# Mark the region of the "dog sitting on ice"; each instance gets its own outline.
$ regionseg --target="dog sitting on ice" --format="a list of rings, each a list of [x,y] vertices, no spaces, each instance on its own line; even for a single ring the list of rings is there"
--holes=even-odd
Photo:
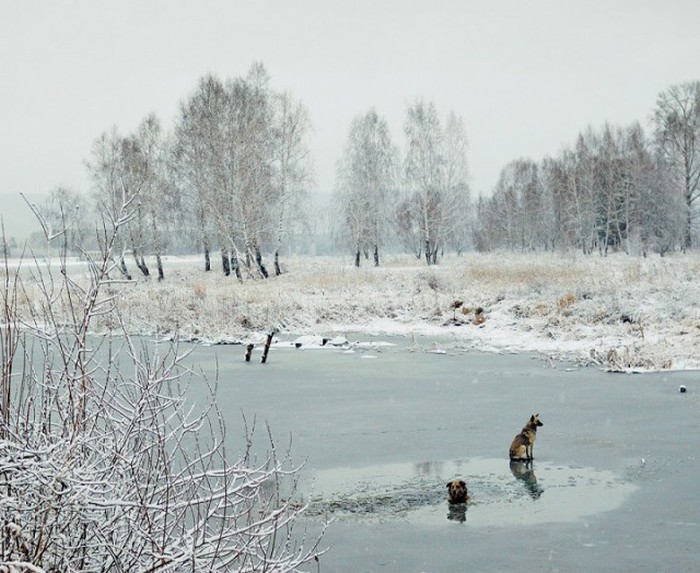
[[[509,454],[511,460],[533,460],[533,449],[536,437],[537,429],[544,425],[539,419],[539,414],[533,414],[530,418],[519,434],[515,436],[510,447]]]
[[[464,504],[469,502],[470,498],[468,494],[466,483],[462,480],[455,479],[447,483],[448,495],[448,504]]]

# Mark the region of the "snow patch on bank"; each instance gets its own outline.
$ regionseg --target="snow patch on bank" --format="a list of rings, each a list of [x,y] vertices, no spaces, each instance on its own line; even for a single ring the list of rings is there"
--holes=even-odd
[[[168,257],[165,262],[166,278],[163,282],[143,279],[112,285],[109,295],[118,295],[121,320],[129,332],[206,344],[263,344],[268,333],[273,330],[277,343],[305,349],[344,348],[350,333],[364,333],[370,336],[436,337],[453,339],[455,345],[486,352],[531,352],[552,360],[562,359],[622,372],[700,368],[700,254],[680,254],[663,257],[635,258],[620,253],[606,257],[571,254],[531,254],[491,253],[442,258],[439,264],[428,267],[407,256],[384,257],[382,266],[354,268],[350,259],[339,257],[301,257],[284,260],[284,274],[264,280],[249,279],[239,282],[216,271],[203,272],[198,257]],[[94,317],[95,332],[107,332],[115,317]],[[80,273],[81,266],[73,264],[72,273]]]

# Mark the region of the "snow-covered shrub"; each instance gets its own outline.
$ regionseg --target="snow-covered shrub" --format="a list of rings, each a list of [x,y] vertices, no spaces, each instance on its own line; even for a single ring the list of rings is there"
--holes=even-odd
[[[196,408],[184,399],[191,374],[180,365],[183,357],[175,344],[163,351],[138,345],[126,327],[118,305],[111,249],[125,215],[102,235],[102,258],[90,261],[88,277],[72,277],[64,259],[59,268],[47,268],[35,260],[32,269],[10,269],[5,256],[5,278],[0,288],[0,359],[0,571],[33,572],[139,572],[258,571],[293,572],[319,558],[318,537],[308,540],[293,527],[304,507],[292,502],[299,467],[291,463],[288,452],[278,453],[270,433],[268,451],[258,459],[251,451],[252,435],[249,431],[236,455],[224,450],[225,428],[212,391]],[[38,286],[36,299],[28,311],[18,309],[24,290],[22,275]],[[110,335],[96,336],[91,333],[91,322],[98,318],[113,327]],[[196,379],[206,389],[208,382]]]

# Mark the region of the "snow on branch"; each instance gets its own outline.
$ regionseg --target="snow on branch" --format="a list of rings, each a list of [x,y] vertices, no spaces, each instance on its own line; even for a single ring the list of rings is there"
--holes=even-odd
[[[293,502],[299,466],[293,464],[288,449],[280,457],[270,430],[268,452],[257,462],[252,452],[253,435],[246,429],[242,454],[232,461],[225,449],[225,425],[216,403],[215,387],[181,364],[185,356],[174,345],[162,352],[162,345],[137,345],[119,316],[119,299],[110,290],[111,251],[105,248],[102,261],[92,261],[86,284],[69,277],[65,265],[57,275],[35,260],[37,283],[31,319],[20,317],[14,301],[21,281],[5,281],[1,289],[6,328],[0,338],[2,366],[0,413],[0,572],[30,573],[52,571],[104,572],[229,571],[296,571],[321,555],[320,538],[307,539],[293,528],[305,506]],[[91,318],[106,313],[118,336],[90,334]],[[209,390],[209,398],[195,405],[187,401],[189,382]],[[129,212],[115,213],[115,221],[129,220]],[[18,324],[33,325],[30,329],[15,328]]]

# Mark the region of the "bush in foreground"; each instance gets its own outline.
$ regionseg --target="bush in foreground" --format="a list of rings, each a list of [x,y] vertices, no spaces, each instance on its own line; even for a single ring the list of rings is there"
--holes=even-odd
[[[292,528],[304,508],[290,502],[299,469],[289,460],[289,452],[278,454],[270,432],[268,452],[258,462],[251,450],[251,431],[233,463],[224,447],[225,427],[211,391],[206,405],[189,406],[184,398],[188,381],[176,345],[161,354],[136,347],[120,317],[117,300],[110,296],[113,240],[129,213],[125,204],[122,218],[101,233],[102,256],[90,262],[90,280],[81,286],[71,278],[64,264],[56,274],[34,261],[31,269],[9,269],[6,250],[2,292],[0,415],[0,572],[56,572],[259,571],[292,572],[318,559],[320,538],[307,540]],[[18,313],[18,303],[27,297],[23,275],[39,287],[29,316]],[[89,334],[92,319],[109,316],[111,335],[97,338]]]

